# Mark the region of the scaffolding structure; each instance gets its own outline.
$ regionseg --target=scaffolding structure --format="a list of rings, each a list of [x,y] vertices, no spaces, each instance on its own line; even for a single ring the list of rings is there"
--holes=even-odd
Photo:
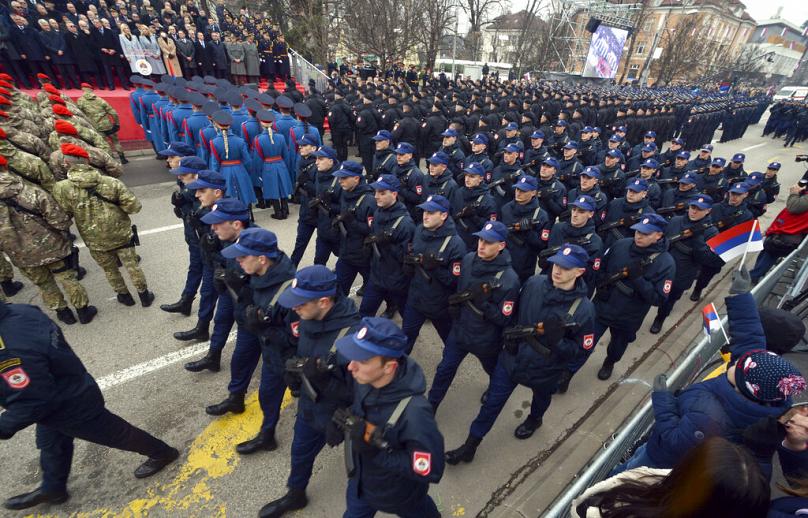
[[[630,30],[636,30],[636,19],[642,8],[642,0],[638,2],[611,0],[552,0],[549,24],[555,34],[550,43],[550,51],[557,63],[556,71],[571,74],[582,73],[588,52],[592,34],[585,29],[590,18],[597,18],[605,25]]]

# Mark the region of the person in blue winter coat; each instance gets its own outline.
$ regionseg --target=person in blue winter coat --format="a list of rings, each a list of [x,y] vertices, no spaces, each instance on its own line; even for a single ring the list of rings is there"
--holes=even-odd
[[[465,255],[461,265],[461,275],[458,282],[457,293],[449,298],[450,310],[453,316],[452,330],[434,377],[428,396],[430,404],[436,410],[444,398],[462,362],[469,353],[477,357],[488,375],[492,374],[502,347],[502,332],[515,318],[515,305],[518,298],[520,285],[519,278],[511,266],[511,258],[506,246],[508,231],[503,222],[488,222],[476,235],[478,239],[477,249]]]
[[[406,354],[407,336],[389,319],[374,317],[362,318],[359,331],[336,341],[337,353],[348,362],[348,369],[353,379],[353,403],[349,410],[335,413],[328,431],[328,443],[333,446],[350,439],[355,470],[349,476],[345,517],[372,517],[377,511],[413,518],[437,518],[441,516],[434,502],[428,494],[429,486],[440,482],[444,469],[444,442],[430,407],[424,397],[426,379],[420,366]],[[379,432],[366,438],[365,431],[372,422]]]
[[[538,179],[528,175],[522,175],[516,182],[514,186],[514,200],[507,203],[501,208],[501,220],[506,226],[508,230],[507,244],[511,257],[511,265],[519,277],[520,281],[524,282],[535,273],[537,262],[538,254],[547,247],[550,235],[551,223],[546,211],[541,207],[537,198],[538,188]]]
[[[298,270],[293,282],[281,295],[277,303],[296,312],[301,319],[297,328],[298,340],[296,355],[300,368],[314,390],[314,395],[301,390],[299,398],[291,449],[291,468],[287,483],[288,491],[284,496],[265,505],[259,512],[259,517],[279,517],[286,512],[303,508],[308,502],[306,490],[312,474],[315,459],[326,443],[326,429],[337,409],[350,406],[353,396],[345,366],[345,361],[335,354],[335,341],[357,330],[360,317],[352,300],[339,294],[336,276],[324,265],[314,265]],[[286,380],[291,389],[300,389],[302,375],[287,371]]]
[[[432,322],[443,342],[447,341],[452,324],[448,309],[448,298],[455,290],[462,271],[461,260],[468,250],[458,235],[454,223],[449,214],[450,209],[449,200],[439,195],[430,195],[426,202],[418,206],[423,212],[422,223],[416,228],[410,249],[404,260],[405,269],[411,278],[407,301],[402,314],[402,327],[409,340],[408,353],[412,350],[423,323],[428,319]]]
[[[313,115],[308,105],[301,103],[294,104],[294,113],[298,120],[296,124],[289,129],[289,138],[287,142],[289,146],[289,171],[292,172],[292,182],[296,181],[294,175],[297,170],[297,162],[299,158],[298,148],[303,137],[306,136],[315,141],[318,148],[322,143],[322,139],[318,129],[307,121]]]
[[[205,158],[201,145],[199,132],[204,128],[210,126],[211,123],[207,115],[201,110],[207,99],[202,95],[198,93],[191,93],[189,97],[192,107],[192,113],[186,118],[183,121],[184,142],[194,148],[196,155],[201,158]]]
[[[340,213],[340,204],[341,190],[337,177],[333,174],[340,166],[335,150],[327,146],[321,146],[318,150],[311,154],[316,158],[315,195],[309,202],[309,209],[316,212],[316,226],[317,234],[315,242],[315,251],[314,264],[326,264],[331,254],[339,255],[340,234],[336,226],[332,226],[332,220]]]
[[[245,141],[240,137],[234,134],[231,129],[233,118],[229,111],[219,110],[213,114],[213,122],[221,133],[210,141],[210,169],[221,172],[226,181],[226,193],[228,197],[237,198],[248,206],[256,202],[256,197],[248,170],[251,158]]]
[[[452,216],[457,226],[457,233],[469,250],[475,248],[477,240],[474,233],[480,230],[488,220],[497,220],[498,210],[494,199],[489,190],[488,185],[483,182],[483,167],[477,163],[471,163],[463,169],[463,178],[464,184],[454,194],[454,199],[450,200],[452,204]]]
[[[551,276],[535,275],[524,284],[517,305],[516,328],[504,330],[505,348],[499,355],[498,362],[491,377],[486,397],[463,445],[446,453],[446,461],[451,465],[472,461],[482,440],[492,427],[516,387],[522,385],[531,389],[533,393],[529,415],[515,430],[514,435],[519,439],[528,439],[542,424],[542,418],[549,406],[561,375],[568,363],[593,345],[595,309],[588,298],[586,284],[582,279],[589,261],[588,253],[578,245],[564,245],[550,260],[553,265]]]
[[[806,389],[806,382],[800,371],[784,358],[765,349],[766,340],[755,300],[750,292],[751,281],[748,271],[744,269],[734,272],[729,296],[725,300],[729,326],[731,361],[726,374],[687,387],[675,394],[668,390],[664,373],[655,380],[652,401],[655,420],[648,441],[637,450],[631,459],[614,469],[614,473],[640,466],[655,467],[670,467],[676,464],[683,455],[707,437],[719,436],[738,443],[743,442],[742,432],[762,419],[781,416],[792,404],[792,398]]]
[[[293,263],[298,266],[316,229],[318,210],[309,207],[309,203],[316,195],[315,177],[317,173],[315,152],[319,145],[307,135],[299,143],[299,150],[300,156],[297,162],[298,169],[295,182],[294,193],[300,203],[298,215],[298,222],[294,248],[291,257]]]
[[[290,161],[288,156],[289,150],[285,139],[282,134],[275,132],[272,127],[274,120],[274,114],[267,110],[262,110],[257,113],[257,117],[262,127],[262,133],[256,136],[253,142],[253,159],[252,163],[253,177],[260,178],[262,196],[273,208],[272,218],[282,220],[287,218],[289,213],[288,198],[292,193],[292,183],[287,166]]]
[[[364,247],[370,250],[370,274],[359,309],[362,316],[375,316],[382,302],[386,302],[386,309],[383,316],[391,319],[396,311],[402,311],[406,302],[410,281],[409,277],[405,272],[403,261],[407,253],[415,231],[415,225],[406,207],[398,198],[398,191],[400,184],[397,177],[392,174],[383,174],[370,186],[374,191],[376,208],[373,214],[369,233],[364,242]]]

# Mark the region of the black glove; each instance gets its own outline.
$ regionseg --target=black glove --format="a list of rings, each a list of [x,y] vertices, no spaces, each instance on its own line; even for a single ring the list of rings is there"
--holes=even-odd
[[[491,295],[493,288],[490,283],[481,283],[471,287],[472,298],[475,303],[479,303],[483,302],[488,299]]]
[[[434,270],[442,264],[442,261],[435,257],[432,253],[424,255],[422,265],[425,270]]]
[[[668,390],[667,379],[667,375],[663,373],[658,375],[654,378],[653,387],[653,392],[667,392]]]
[[[211,255],[219,251],[221,246],[221,243],[215,235],[211,233],[206,233],[200,238],[199,243],[200,248],[207,254]]]
[[[262,330],[269,326],[269,324],[267,316],[262,308],[251,304],[245,307],[245,325],[250,330]]]
[[[326,384],[330,376],[329,371],[319,362],[323,362],[326,360],[322,360],[312,357],[307,359],[302,369],[303,373],[310,382],[314,385],[321,385]]]
[[[329,446],[334,447],[340,444],[344,441],[345,436],[343,431],[334,421],[328,421],[326,428],[326,442]]]
[[[643,268],[641,267],[639,262],[633,262],[628,265],[627,272],[627,278],[632,280],[636,279],[641,278],[644,274]]]
[[[184,215],[182,211],[181,207],[177,206],[173,206],[173,211],[176,217],[180,219],[184,219]]]
[[[217,268],[214,272],[214,287],[218,294],[223,294],[227,292],[227,286],[225,282],[225,272],[224,268]]]
[[[185,199],[181,191],[175,191],[177,190],[173,191],[170,200],[172,205],[176,207],[180,207],[180,206],[184,205]]]
[[[294,397],[299,397],[302,382],[299,375],[288,371],[284,371],[283,378],[284,382],[291,392]]]
[[[242,289],[248,282],[249,278],[246,274],[230,269],[226,269],[224,275],[224,280],[227,285],[237,293],[239,293]]]
[[[749,292],[751,289],[751,277],[749,272],[744,265],[740,270],[733,271],[732,276],[732,282],[730,288],[730,294],[741,294]]]
[[[530,230],[532,227],[533,221],[529,218],[522,218],[517,222],[518,228],[520,232]]]
[[[552,315],[543,321],[543,333],[542,335],[544,344],[551,349],[557,346],[563,338],[566,332],[564,319],[556,315]]]

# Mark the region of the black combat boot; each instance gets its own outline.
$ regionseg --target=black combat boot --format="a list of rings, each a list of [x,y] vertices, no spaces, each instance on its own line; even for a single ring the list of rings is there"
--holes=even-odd
[[[213,372],[218,372],[220,369],[220,365],[221,351],[209,351],[204,357],[198,360],[184,364],[185,369],[191,372],[200,372],[204,370],[209,370]]]
[[[236,446],[236,451],[240,454],[245,455],[254,453],[260,450],[271,451],[275,450],[277,447],[277,443],[275,439],[275,429],[270,429],[268,430],[261,430],[256,437],[247,441],[240,443]]]
[[[21,282],[10,279],[0,282],[0,286],[7,297],[11,297],[20,291],[25,285]]]
[[[154,293],[148,290],[138,293],[139,297],[142,307],[147,307],[151,306],[152,302],[154,301],[155,297]]]
[[[134,306],[135,302],[131,294],[128,291],[124,293],[118,293],[116,298],[118,302],[126,306]]]
[[[461,462],[469,463],[473,461],[477,448],[481,442],[482,439],[469,435],[463,445],[454,450],[447,451],[445,454],[445,461],[451,465],[455,465]]]
[[[126,164],[129,163],[129,162],[124,153],[122,151],[120,154],[119,152],[119,157],[122,164]]]
[[[209,322],[198,321],[195,327],[187,331],[175,332],[173,335],[176,340],[185,341],[197,340],[200,341],[205,341],[209,339]]]
[[[77,308],[76,311],[78,319],[81,324],[87,324],[91,322],[97,313],[97,307],[90,305],[81,308]]]
[[[289,210],[288,199],[284,198],[280,200],[281,206],[281,211],[284,219],[288,218],[289,214]]]
[[[662,327],[664,323],[665,318],[657,316],[654,320],[649,330],[651,334],[658,334],[661,330]]]
[[[279,220],[285,219],[282,212],[281,205],[279,200],[269,200],[272,207],[273,211],[271,218]]]
[[[531,416],[528,416],[523,423],[522,423],[515,429],[514,433],[515,437],[522,440],[527,439],[533,435],[535,431],[542,425],[542,418],[535,418]]]
[[[157,458],[149,458],[138,467],[134,472],[134,476],[137,478],[147,478],[157,473],[167,466],[175,461],[179,456],[179,451],[172,447],[170,450],[165,456]]]
[[[160,309],[166,312],[173,313],[180,313],[186,316],[190,316],[193,304],[194,296],[182,295],[180,300],[174,303],[170,304],[164,304],[160,306]]]
[[[217,404],[206,407],[206,411],[209,415],[220,416],[230,412],[237,414],[243,413],[245,409],[244,402],[244,393],[230,393],[225,400]]]
[[[71,309],[67,307],[60,309],[56,309],[57,319],[65,324],[70,325],[75,324],[77,321]]]
[[[566,369],[562,371],[562,372],[558,382],[558,386],[557,391],[559,394],[563,394],[567,392],[572,376],[572,372]]]
[[[607,358],[605,358],[603,363],[597,374],[598,379],[603,380],[608,380],[611,376],[613,372],[614,363]]]
[[[259,512],[259,518],[277,518],[282,516],[287,512],[304,508],[309,503],[304,490],[289,488],[286,495],[263,506]]]
[[[700,300],[702,295],[703,288],[701,287],[697,284],[694,288],[689,298],[690,300],[695,302]]]

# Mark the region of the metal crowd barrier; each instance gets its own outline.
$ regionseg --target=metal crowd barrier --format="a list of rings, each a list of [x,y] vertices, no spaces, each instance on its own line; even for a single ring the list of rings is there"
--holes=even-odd
[[[291,47],[288,51],[290,63],[290,71],[298,83],[302,85],[308,92],[309,88],[309,81],[313,79],[317,89],[320,92],[325,92],[328,81],[328,77],[324,72],[308,61]]]
[[[654,416],[649,395],[645,403],[635,411],[613,436],[612,441],[594,458],[586,468],[575,477],[562,495],[558,497],[550,508],[541,513],[541,517],[564,518],[569,517],[569,511],[572,501],[595,483],[605,479],[614,467],[623,462],[626,454],[649,431],[654,420]],[[706,365],[710,364],[726,341],[721,333],[717,332],[710,337],[704,337],[697,344],[668,376],[668,385],[674,391],[695,381]],[[751,291],[759,305],[771,294],[778,282],[788,270],[799,270],[795,276],[795,280],[808,276],[808,261],[804,258],[808,250],[808,238],[805,238],[797,249],[769,271]],[[722,325],[727,329],[727,317],[723,316]],[[799,290],[803,285],[793,289]]]

